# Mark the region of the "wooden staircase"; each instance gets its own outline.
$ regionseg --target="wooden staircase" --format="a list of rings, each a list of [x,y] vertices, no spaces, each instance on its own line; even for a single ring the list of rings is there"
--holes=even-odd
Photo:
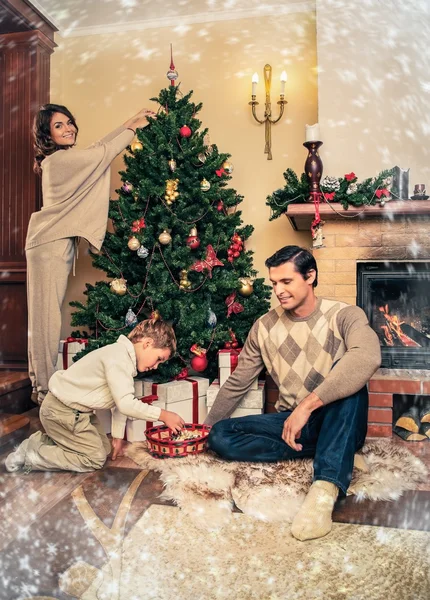
[[[27,436],[30,425],[30,419],[20,414],[36,407],[31,400],[31,383],[27,372],[17,371],[0,371],[0,448],[8,444],[15,444],[19,442]]]

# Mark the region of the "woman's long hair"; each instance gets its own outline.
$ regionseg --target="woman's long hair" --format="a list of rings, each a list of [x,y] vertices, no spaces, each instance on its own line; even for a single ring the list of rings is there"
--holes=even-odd
[[[41,106],[35,117],[33,127],[34,144],[35,156],[33,169],[37,174],[41,174],[41,164],[44,158],[52,154],[56,151],[61,148],[52,140],[50,127],[53,114],[58,113],[63,114],[69,118],[76,129],[76,135],[78,132],[78,128],[75,119],[69,110],[65,106],[54,104],[46,104]]]

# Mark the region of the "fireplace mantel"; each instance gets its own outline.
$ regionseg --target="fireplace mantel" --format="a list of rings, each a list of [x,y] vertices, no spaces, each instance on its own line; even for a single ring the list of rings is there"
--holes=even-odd
[[[373,206],[349,207],[346,211],[340,203],[321,203],[320,208],[320,213],[322,220],[326,221],[342,217],[349,217],[353,220],[359,220],[377,217],[391,219],[392,221],[393,216],[430,215],[430,200],[408,200],[406,201],[389,201],[382,207],[378,204]],[[286,214],[294,230],[299,231],[308,231],[315,214],[314,203],[290,204]]]

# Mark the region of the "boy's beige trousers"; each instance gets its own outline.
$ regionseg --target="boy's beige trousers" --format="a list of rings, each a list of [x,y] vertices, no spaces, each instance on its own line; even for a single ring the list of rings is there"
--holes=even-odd
[[[65,405],[52,394],[48,392],[40,409],[40,419],[46,433],[37,432],[30,436],[26,452],[24,470],[41,470],[48,471],[65,470],[81,472],[91,471],[102,468],[111,449],[110,443],[96,415],[92,412],[80,412]]]

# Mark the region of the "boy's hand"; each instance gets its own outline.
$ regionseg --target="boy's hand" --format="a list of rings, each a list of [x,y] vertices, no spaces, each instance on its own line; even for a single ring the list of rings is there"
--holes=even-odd
[[[112,438],[112,443],[113,449],[111,458],[114,462],[118,456],[124,456],[124,451],[126,443],[125,440],[116,438]]]
[[[185,423],[183,419],[177,414],[171,411],[161,410],[159,419],[165,423],[174,433],[180,433]]]

